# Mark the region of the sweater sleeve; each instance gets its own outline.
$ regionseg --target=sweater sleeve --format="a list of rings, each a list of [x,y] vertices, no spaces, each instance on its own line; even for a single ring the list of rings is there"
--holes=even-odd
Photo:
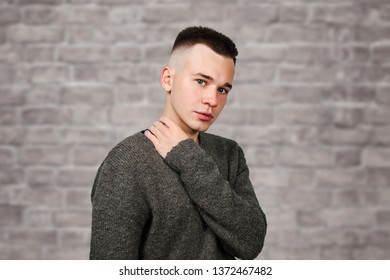
[[[237,145],[236,153],[237,167],[233,172],[236,172],[234,182],[228,182],[220,174],[218,167],[210,156],[192,140],[187,139],[181,142],[168,153],[165,159],[166,163],[178,173],[190,198],[198,208],[201,215],[207,224],[215,233],[223,243],[226,250],[233,255],[241,259],[253,259],[262,251],[267,225],[265,216],[258,202],[249,178],[249,172],[242,149]]]
[[[136,180],[135,172],[129,172],[127,168],[111,160],[106,159],[99,168],[94,183],[91,196],[92,202],[92,225],[90,255],[90,259],[139,259],[139,245],[143,228],[147,219],[148,207],[140,191],[139,187],[135,184]]]

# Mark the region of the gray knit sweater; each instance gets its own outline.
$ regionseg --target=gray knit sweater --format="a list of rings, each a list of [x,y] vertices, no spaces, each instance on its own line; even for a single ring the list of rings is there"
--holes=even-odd
[[[112,149],[98,170],[92,190],[92,227],[90,259],[232,259],[236,257],[242,259],[254,259],[262,249],[267,228],[265,216],[259,205],[249,178],[249,173],[242,150],[234,141],[210,134],[200,132],[198,145],[192,140],[188,139],[181,142],[170,151],[164,160],[156,151],[151,141],[141,132],[127,138]]]

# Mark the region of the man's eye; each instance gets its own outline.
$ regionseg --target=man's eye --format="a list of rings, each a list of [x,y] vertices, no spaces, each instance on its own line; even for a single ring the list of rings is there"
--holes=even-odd
[[[207,83],[205,81],[201,79],[197,79],[197,83],[200,85],[204,85]]]
[[[224,88],[219,88],[218,91],[223,94],[227,94],[229,92]]]

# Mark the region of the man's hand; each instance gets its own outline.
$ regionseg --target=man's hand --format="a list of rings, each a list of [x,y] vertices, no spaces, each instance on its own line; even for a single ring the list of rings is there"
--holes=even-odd
[[[155,147],[158,153],[164,158],[172,149],[175,146],[180,142],[184,140],[189,138],[188,136],[178,125],[168,118],[163,116],[157,121],[144,133],[147,138],[151,140]]]

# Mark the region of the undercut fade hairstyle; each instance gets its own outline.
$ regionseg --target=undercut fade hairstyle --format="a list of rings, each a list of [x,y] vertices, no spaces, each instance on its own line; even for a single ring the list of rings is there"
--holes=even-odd
[[[238,53],[237,49],[234,43],[230,38],[219,32],[213,29],[206,27],[199,26],[199,27],[193,26],[195,27],[188,27],[183,30],[178,34],[172,47],[171,54],[177,49],[191,47],[197,44],[203,44],[207,46],[213,50],[213,51],[222,56],[233,59],[234,65],[236,64],[236,57]]]

